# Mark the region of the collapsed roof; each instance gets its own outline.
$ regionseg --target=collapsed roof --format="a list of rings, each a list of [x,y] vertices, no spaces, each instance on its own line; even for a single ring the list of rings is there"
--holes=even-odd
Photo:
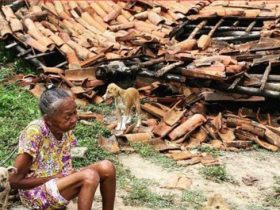
[[[107,80],[111,72],[123,72],[156,78],[176,81],[184,84],[193,85],[246,94],[252,96],[261,96],[256,99],[264,101],[264,97],[280,98],[280,79],[276,71],[279,61],[279,30],[280,26],[279,19],[280,10],[277,5],[280,1],[213,1],[209,0],[195,1],[80,1],[25,1],[21,0],[1,7],[0,19],[2,24],[0,30],[1,38],[6,40],[6,49],[15,48],[19,51],[17,56],[31,61],[44,71],[51,82],[61,79],[78,94],[87,92],[103,84],[102,80]],[[112,61],[116,62],[108,65]],[[85,79],[90,82],[85,83]]]

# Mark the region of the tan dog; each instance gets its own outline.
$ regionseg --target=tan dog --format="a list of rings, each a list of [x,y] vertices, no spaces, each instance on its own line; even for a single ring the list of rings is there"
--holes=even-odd
[[[11,166],[7,168],[1,167],[0,168],[0,209],[2,210],[6,210],[8,207],[8,200],[10,189],[11,189],[9,181],[9,173],[16,173],[17,171],[17,169],[15,167]]]
[[[113,83],[111,83],[107,88],[105,95],[104,94],[103,98],[106,99],[110,97],[113,97],[114,99],[117,112],[118,122],[116,129],[117,130],[125,130],[126,128],[126,124],[131,122],[132,116],[132,110],[134,106],[136,108],[137,122],[136,127],[139,127],[141,123],[141,114],[140,99],[138,90],[134,88],[129,88],[125,90]]]

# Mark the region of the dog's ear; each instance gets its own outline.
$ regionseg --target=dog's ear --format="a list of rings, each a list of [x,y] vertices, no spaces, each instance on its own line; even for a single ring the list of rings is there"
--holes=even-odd
[[[120,90],[116,88],[116,92],[119,97],[120,95]]]
[[[17,171],[17,168],[16,168],[13,166],[9,166],[7,169],[9,173],[15,173],[16,175]]]

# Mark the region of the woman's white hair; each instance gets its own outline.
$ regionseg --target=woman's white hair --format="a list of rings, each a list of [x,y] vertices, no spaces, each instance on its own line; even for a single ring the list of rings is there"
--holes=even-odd
[[[55,113],[55,112],[64,99],[70,97],[70,96],[64,89],[60,88],[52,88],[54,89],[50,89],[43,92],[40,98],[39,104],[39,108],[40,108],[42,114],[45,115],[50,116]]]

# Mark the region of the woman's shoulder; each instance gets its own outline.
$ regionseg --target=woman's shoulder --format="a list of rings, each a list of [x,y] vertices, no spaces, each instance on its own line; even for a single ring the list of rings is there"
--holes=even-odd
[[[28,124],[22,132],[22,133],[35,134],[40,135],[38,134],[45,135],[46,135],[47,130],[44,120],[41,118],[34,120]]]

